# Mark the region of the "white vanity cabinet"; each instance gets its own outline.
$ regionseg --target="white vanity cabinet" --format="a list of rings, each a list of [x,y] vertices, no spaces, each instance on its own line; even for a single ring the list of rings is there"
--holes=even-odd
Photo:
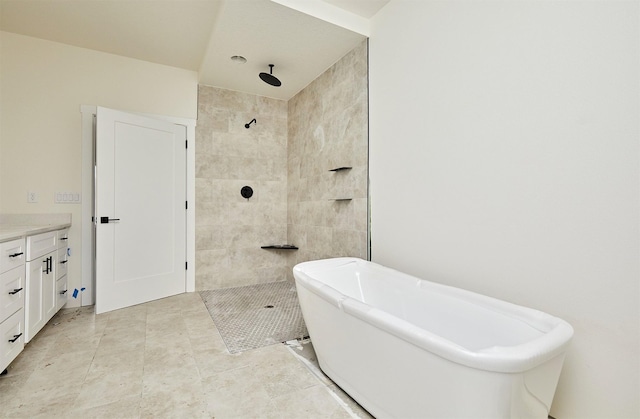
[[[25,343],[29,342],[53,316],[56,312],[57,300],[56,272],[58,256],[58,231],[52,231],[27,237],[26,244],[26,282]]]
[[[25,341],[24,330],[25,282],[25,239],[19,239],[0,243],[0,372],[4,371],[9,364],[14,360],[23,349]]]

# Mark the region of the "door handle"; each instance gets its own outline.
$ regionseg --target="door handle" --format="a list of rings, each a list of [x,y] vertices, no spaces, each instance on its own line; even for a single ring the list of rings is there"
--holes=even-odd
[[[120,219],[118,218],[100,217],[100,222],[101,224],[113,222],[111,221],[120,221]]]

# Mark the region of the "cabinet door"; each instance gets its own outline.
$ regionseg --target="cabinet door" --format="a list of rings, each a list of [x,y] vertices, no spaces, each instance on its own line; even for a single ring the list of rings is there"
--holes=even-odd
[[[1,322],[24,306],[25,286],[25,270],[24,266],[20,266],[0,275],[0,322]]]
[[[44,258],[49,260],[48,272],[45,272],[43,279],[43,302],[45,323],[49,321],[57,311],[56,309],[57,297],[56,283],[57,259],[58,261],[57,250],[44,256]]]
[[[23,265],[25,261],[25,239],[18,239],[8,242],[0,243],[0,273],[2,273],[19,266]]]
[[[57,261],[56,265],[55,272],[56,279],[60,279],[67,274],[67,267],[68,259],[67,248],[62,248],[57,251]]]
[[[56,312],[56,288],[55,269],[57,256],[55,251],[40,257],[39,259],[27,263],[27,289],[25,305],[26,309],[25,326],[26,324],[25,336],[26,334],[25,342],[29,342],[36,334]]]
[[[38,259],[38,258],[51,252],[58,248],[57,232],[54,231],[49,232],[27,237],[27,261],[33,261]]]
[[[39,259],[27,263],[27,289],[25,305],[26,309],[25,314],[25,343],[28,343],[43,326],[45,322],[44,312],[43,281],[48,262],[43,262]]]
[[[68,246],[69,229],[65,229],[61,230],[57,230],[57,245],[58,249],[62,249],[62,248],[66,249]]]
[[[4,370],[18,355],[23,350],[24,344],[24,330],[23,311],[19,310],[3,322],[0,325],[0,371]]]
[[[68,291],[67,284],[67,277],[66,275],[56,281],[56,312],[58,311],[66,304]]]

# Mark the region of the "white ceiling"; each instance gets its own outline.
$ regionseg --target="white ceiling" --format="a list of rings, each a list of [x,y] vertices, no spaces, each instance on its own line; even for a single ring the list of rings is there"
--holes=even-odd
[[[388,0],[321,0],[323,1],[365,18],[371,18],[385,5],[390,1]]]
[[[198,71],[200,83],[259,95],[288,100],[365,39],[364,35],[327,22],[270,0],[0,0],[0,29],[6,31],[185,69]],[[390,0],[305,0],[305,6],[314,3],[328,5],[337,11],[366,21]],[[272,73],[282,81],[282,87],[272,87],[261,81],[257,75],[261,72],[269,72],[268,64],[276,64]],[[240,66],[229,59],[234,55],[243,55],[248,61]]]

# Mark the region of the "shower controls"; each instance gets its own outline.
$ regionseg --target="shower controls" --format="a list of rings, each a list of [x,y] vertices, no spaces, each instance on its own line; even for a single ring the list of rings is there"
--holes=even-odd
[[[241,193],[242,197],[247,199],[247,200],[252,197],[253,193],[253,189],[249,186],[245,186],[241,188]]]

